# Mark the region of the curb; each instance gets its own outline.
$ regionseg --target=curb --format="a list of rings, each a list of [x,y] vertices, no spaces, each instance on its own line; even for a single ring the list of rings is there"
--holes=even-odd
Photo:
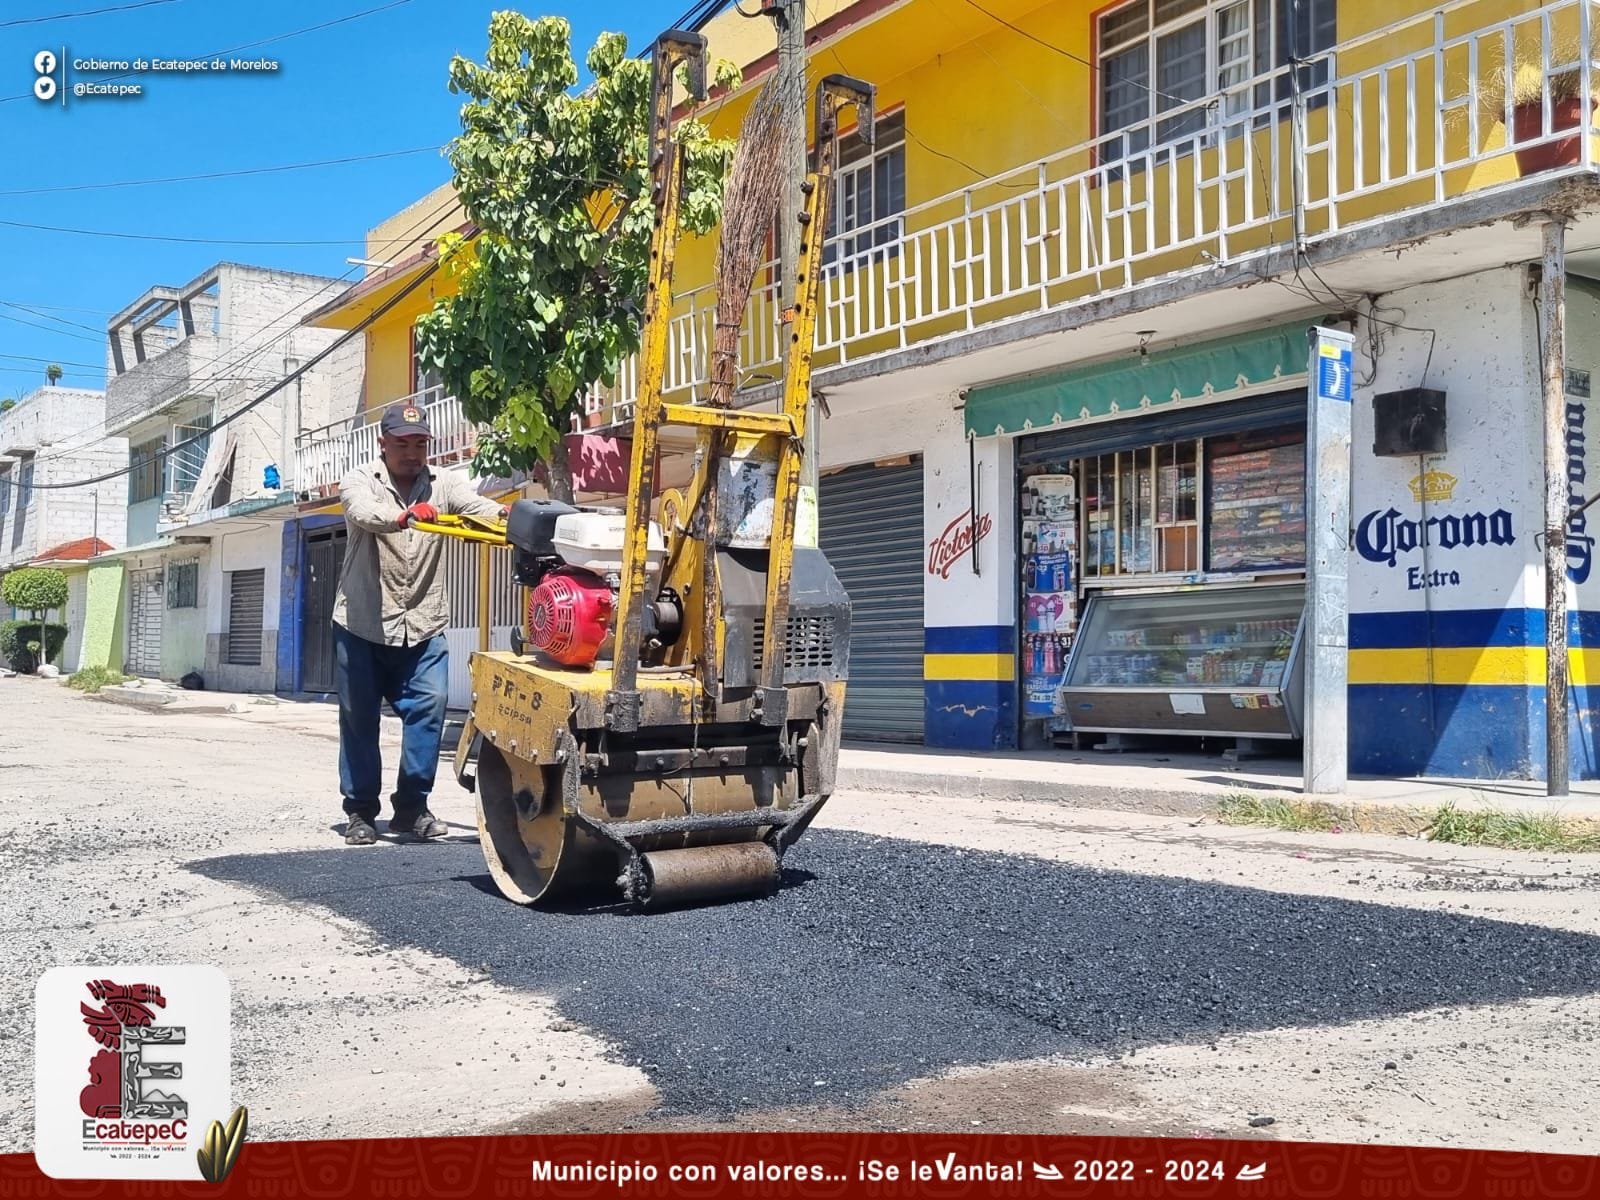
[[[999,777],[967,777],[877,768],[854,768],[842,765],[837,769],[835,790],[983,800],[1042,802],[1075,809],[1120,811],[1155,816],[1218,818],[1224,794],[1168,789],[1091,786],[1064,781],[1029,780]],[[1332,809],[1349,818],[1345,832],[1417,837],[1430,823],[1431,817],[1444,803],[1453,802],[1460,808],[1539,813],[1543,800],[1517,798],[1499,802],[1445,795],[1435,802],[1354,798],[1342,795],[1286,794],[1270,789],[1254,789],[1243,780],[1226,794],[1284,800],[1295,805]],[[1574,827],[1600,828],[1600,817],[1590,812],[1557,813]]]
[[[1077,808],[1141,812],[1152,815],[1191,816],[1205,815],[1214,811],[1218,799],[1209,793],[1151,789],[1115,789],[1062,782],[981,776],[966,777],[876,768],[857,768],[841,765],[836,772],[835,790],[903,794],[983,800],[1044,802]]]

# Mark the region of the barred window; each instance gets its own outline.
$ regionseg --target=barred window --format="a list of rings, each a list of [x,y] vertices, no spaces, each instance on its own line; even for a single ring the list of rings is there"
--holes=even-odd
[[[168,564],[166,572],[166,605],[167,609],[194,608],[198,606],[198,589],[199,559],[189,559]]]

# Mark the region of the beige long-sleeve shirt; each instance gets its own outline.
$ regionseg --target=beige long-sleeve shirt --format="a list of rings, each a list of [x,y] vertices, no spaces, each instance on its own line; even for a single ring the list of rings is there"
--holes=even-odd
[[[448,601],[442,560],[445,537],[402,528],[397,521],[408,505],[421,502],[431,503],[439,512],[497,517],[502,505],[477,493],[463,472],[429,468],[419,476],[409,496],[402,499],[381,459],[353,470],[341,480],[340,494],[349,533],[333,611],[333,622],[352,634],[376,643],[399,646],[421,643],[443,631],[449,622]]]

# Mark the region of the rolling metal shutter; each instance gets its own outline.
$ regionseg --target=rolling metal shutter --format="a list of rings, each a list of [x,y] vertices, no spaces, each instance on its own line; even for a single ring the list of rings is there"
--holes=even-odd
[[[229,627],[227,639],[227,664],[241,666],[261,666],[264,610],[264,569],[229,572]]]
[[[161,670],[161,637],[162,615],[165,604],[164,571],[157,569],[129,572],[130,607],[127,650],[128,669],[134,676],[159,677]]]
[[[920,458],[910,465],[888,467],[860,466],[825,476],[820,480],[819,515],[821,547],[849,595],[851,603],[850,666],[842,734],[846,739],[897,742],[921,742],[924,730],[923,521],[923,470]]]

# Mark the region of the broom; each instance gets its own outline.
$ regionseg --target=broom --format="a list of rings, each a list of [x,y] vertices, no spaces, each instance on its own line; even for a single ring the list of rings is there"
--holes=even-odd
[[[726,187],[715,274],[717,302],[714,318],[710,380],[710,403],[718,407],[730,407],[738,376],[738,354],[740,331],[757,272],[763,262],[766,240],[774,225],[784,178],[783,133],[780,102],[771,83],[761,89],[744,119]]]

